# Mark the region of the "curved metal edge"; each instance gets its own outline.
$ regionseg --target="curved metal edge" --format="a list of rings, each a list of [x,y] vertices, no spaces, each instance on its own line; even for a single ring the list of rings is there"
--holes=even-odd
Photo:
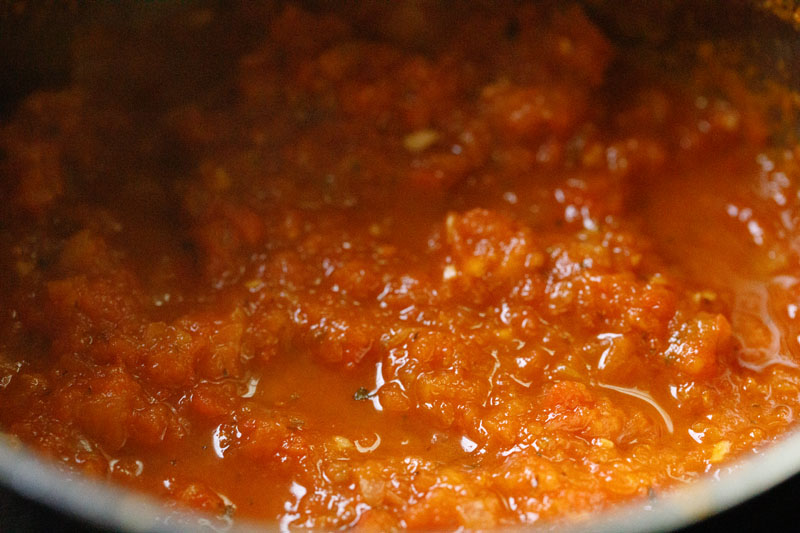
[[[181,533],[202,530],[222,532],[231,529],[231,524],[214,517],[170,508],[151,496],[102,480],[90,478],[39,456],[10,439],[0,439],[0,482],[21,495],[101,527],[133,533]]]
[[[90,479],[36,456],[19,445],[10,444],[0,439],[0,479],[12,489],[25,496],[100,526],[135,533],[182,533],[199,531],[233,532],[278,531],[278,525],[244,521],[230,522],[208,515],[173,509],[158,502],[155,498],[100,480]],[[672,490],[652,500],[631,503],[573,521],[536,524],[527,529],[534,532],[607,533],[670,531],[724,511],[775,486],[800,471],[800,431],[795,431],[753,455],[722,466],[717,473]]]
[[[682,486],[678,486],[652,500],[623,505],[598,515],[588,517],[563,529],[570,532],[612,533],[642,531],[671,531],[697,522],[727,510],[774,487],[800,472],[800,432],[796,429],[777,441],[764,446],[752,455],[741,457],[728,464],[724,464],[714,473]]]

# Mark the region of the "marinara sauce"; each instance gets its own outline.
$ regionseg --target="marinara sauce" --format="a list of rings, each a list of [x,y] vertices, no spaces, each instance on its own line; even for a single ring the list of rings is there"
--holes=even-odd
[[[144,82],[170,71],[169,50],[147,55],[146,45],[96,26],[75,43],[74,81],[65,88],[30,95],[1,129],[3,204],[0,208],[0,425],[30,447],[87,475],[116,482],[228,519],[264,520],[288,528],[494,528],[586,514],[622,501],[650,498],[719,469],[729,460],[758,450],[792,426],[800,401],[797,151],[772,148],[764,99],[749,93],[730,71],[706,69],[685,83],[629,62],[576,5],[466,4],[455,15],[441,3],[365,3],[311,10],[292,3],[266,4],[245,14],[258,19],[259,41],[221,71],[219,84],[206,91],[176,77],[170,87],[184,87],[187,95],[154,105],[160,87]],[[168,27],[190,33],[217,24],[218,12],[200,9],[174,16]],[[116,75],[135,82],[127,98],[107,89]],[[701,44],[697,57],[713,58],[713,47]]]

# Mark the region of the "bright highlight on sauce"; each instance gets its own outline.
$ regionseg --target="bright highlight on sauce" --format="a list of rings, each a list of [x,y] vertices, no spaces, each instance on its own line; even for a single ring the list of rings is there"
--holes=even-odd
[[[765,446],[793,426],[800,403],[799,150],[776,149],[769,142],[768,102],[710,61],[683,85],[625,56],[576,5],[470,5],[455,16],[439,3],[362,3],[313,11],[291,3],[266,4],[240,14],[259,35],[206,89],[165,73],[182,64],[157,46],[165,28],[192,43],[231,22],[210,10],[182,12],[124,36],[93,26],[75,43],[75,77],[69,87],[30,95],[0,130],[3,204],[0,209],[0,426],[35,450],[74,469],[230,520],[264,520],[284,528],[482,529],[567,518],[628,501],[655,497]],[[113,71],[129,92],[116,94],[106,75]],[[96,43],[114,43],[110,58],[97,51]],[[170,79],[169,87],[150,87],[150,79]]]

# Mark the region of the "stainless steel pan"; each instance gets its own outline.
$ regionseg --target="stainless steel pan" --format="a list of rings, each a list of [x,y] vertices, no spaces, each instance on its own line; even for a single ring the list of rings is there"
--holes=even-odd
[[[688,72],[696,42],[707,39],[734,51],[742,58],[738,66],[756,89],[768,79],[790,89],[800,89],[800,2],[789,0],[755,1],[733,0],[668,0],[638,3],[585,0],[587,12],[599,23],[619,46],[634,48],[646,56],[659,58],[678,75]],[[99,20],[124,27],[137,24],[140,17],[159,17],[161,12],[184,8],[191,3],[154,2],[145,9],[135,3],[108,3],[96,4],[48,2],[34,5],[16,1],[0,0],[0,103],[0,121],[21,97],[38,88],[57,86],[69,81],[69,42],[87,20]],[[94,523],[125,531],[270,530],[278,526],[237,522],[235,526],[215,518],[167,509],[151,498],[97,481],[89,480],[34,456],[12,438],[0,438],[0,482],[21,494]],[[721,474],[680,487],[651,501],[634,503],[575,523],[537,525],[533,530],[597,531],[602,532],[671,530],[719,512],[760,493],[800,471],[800,429],[761,452],[728,466]],[[779,142],[800,137],[800,121],[795,109],[780,117]],[[212,2],[205,2],[211,9],[217,6]]]

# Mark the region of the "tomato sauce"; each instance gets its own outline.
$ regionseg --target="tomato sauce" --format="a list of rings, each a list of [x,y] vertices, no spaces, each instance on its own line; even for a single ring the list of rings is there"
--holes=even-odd
[[[653,498],[764,447],[792,427],[800,401],[800,306],[798,152],[773,147],[764,101],[727,73],[679,82],[629,60],[576,5],[471,5],[456,17],[440,5],[421,2],[388,7],[381,3],[309,9],[290,3],[263,6],[261,36],[208,95],[187,86],[187,95],[160,107],[104,96],[89,44],[115,42],[98,28],[75,47],[75,80],[66,88],[30,95],[0,131],[4,203],[0,208],[0,426],[28,446],[76,470],[225,518],[269,521],[284,528],[483,529],[584,515],[624,501]],[[160,67],[121,53],[108,59],[113,68],[141,80]],[[201,10],[177,18],[185,27],[215,25],[214,12]]]

